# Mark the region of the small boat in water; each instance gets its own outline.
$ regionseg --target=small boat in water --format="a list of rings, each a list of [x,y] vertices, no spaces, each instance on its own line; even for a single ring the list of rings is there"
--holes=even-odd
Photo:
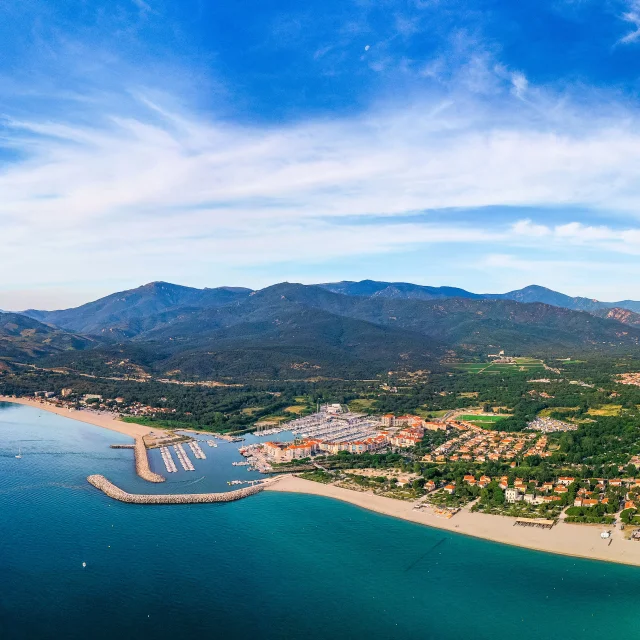
[[[21,452],[21,448],[19,448],[19,452],[15,457],[15,458],[20,459],[22,458]]]

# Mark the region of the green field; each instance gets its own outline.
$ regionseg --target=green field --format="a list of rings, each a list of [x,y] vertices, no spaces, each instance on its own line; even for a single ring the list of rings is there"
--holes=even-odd
[[[470,414],[466,415],[462,415],[459,419],[463,421],[469,422],[478,426],[494,424],[510,416],[508,415],[477,415]]]

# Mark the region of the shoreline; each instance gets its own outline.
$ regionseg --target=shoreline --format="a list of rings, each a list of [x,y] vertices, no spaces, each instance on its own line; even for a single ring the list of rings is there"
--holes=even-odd
[[[39,409],[67,418],[120,433],[134,439],[134,462],[137,475],[148,482],[159,483],[166,480],[163,476],[152,471],[150,465],[146,447],[142,438],[153,431],[150,427],[122,421],[112,414],[95,413],[91,411],[77,410],[72,411],[43,402],[26,398],[16,398],[0,396],[0,402],[12,403]]]
[[[554,554],[635,566],[640,566],[640,542],[625,540],[620,530],[606,525],[582,526],[560,522],[551,529],[545,530],[534,527],[514,527],[516,518],[475,513],[463,509],[450,519],[439,518],[435,514],[413,509],[414,503],[356,491],[303,479],[295,476],[281,476],[278,482],[265,487],[266,491],[301,493],[335,499],[384,515],[435,528],[503,544]],[[611,531],[611,538],[604,540],[600,538],[601,531]]]
[[[90,424],[123,434],[134,438],[141,437],[150,433],[153,429],[149,427],[133,423],[124,422],[120,420],[112,414],[100,414],[87,410],[75,410],[71,411],[53,405],[28,398],[15,398],[0,395],[0,402],[4,402],[33,407],[45,411],[67,418]],[[161,428],[157,427],[156,430]]]
[[[269,491],[310,494],[339,500],[367,510],[418,524],[490,541],[542,552],[640,567],[640,542],[625,540],[621,531],[604,525],[582,526],[560,522],[548,531],[530,527],[514,527],[516,518],[475,513],[463,509],[450,519],[439,518],[435,514],[413,509],[414,503],[351,490],[315,482],[290,475],[279,476],[277,481],[264,486],[264,490]],[[142,443],[142,436],[150,433],[153,429],[146,426],[123,422],[114,416],[85,411],[71,411],[27,398],[16,398],[0,396],[0,402],[13,403],[40,409],[57,415],[114,431],[131,437],[135,443]],[[152,482],[161,482],[165,479],[151,471],[145,449],[144,456],[135,455],[136,471],[141,478]],[[601,531],[612,531],[611,537],[608,541],[600,538]]]

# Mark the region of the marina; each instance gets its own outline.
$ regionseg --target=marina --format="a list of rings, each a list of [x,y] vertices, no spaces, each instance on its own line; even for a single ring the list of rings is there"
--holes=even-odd
[[[177,444],[173,447],[184,470],[187,471],[195,471],[193,464],[188,457],[186,452],[182,444]]]
[[[299,437],[320,439],[326,443],[343,442],[352,442],[369,438],[376,436],[382,422],[377,418],[342,410],[339,405],[324,405],[319,412],[287,423],[286,427]]]
[[[206,456],[197,441],[193,441],[188,443],[188,445],[192,451],[196,459],[206,459]]]
[[[207,440],[206,442],[208,446],[213,448],[217,448],[218,445],[217,444],[214,440]]]
[[[172,473],[177,472],[177,468],[175,463],[168,448],[166,447],[161,447],[160,450],[162,458],[166,468],[167,472]]]

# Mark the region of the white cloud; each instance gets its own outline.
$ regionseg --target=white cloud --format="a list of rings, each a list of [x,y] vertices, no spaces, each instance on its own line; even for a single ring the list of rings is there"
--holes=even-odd
[[[497,247],[540,242],[602,248],[621,253],[640,253],[640,232],[629,223],[625,230],[579,223],[547,226],[528,219],[498,227],[492,220],[456,223],[454,209],[493,205],[516,206],[581,205],[603,213],[614,211],[632,219],[640,209],[640,135],[635,112],[595,117],[593,109],[572,109],[534,92],[536,103],[518,101],[507,92],[498,102],[469,101],[454,93],[376,109],[357,116],[330,121],[320,119],[280,126],[242,126],[170,110],[141,97],[135,116],[107,110],[95,115],[95,126],[37,118],[6,120],[3,143],[20,157],[4,166],[0,176],[0,221],[3,245],[0,255],[0,287],[70,282],[83,287],[106,278],[143,280],[168,279],[190,281],[192,273],[232,273],[232,269],[290,261],[316,263],[401,250],[431,243],[472,243]],[[452,209],[448,224],[398,224],[392,219],[414,211]],[[372,216],[387,217],[389,222],[360,224]]]
[[[621,17],[624,21],[630,23],[634,29],[624,36],[619,41],[620,43],[627,44],[635,42],[640,38],[640,1],[636,0],[630,0],[628,3],[628,10],[623,13]]]

